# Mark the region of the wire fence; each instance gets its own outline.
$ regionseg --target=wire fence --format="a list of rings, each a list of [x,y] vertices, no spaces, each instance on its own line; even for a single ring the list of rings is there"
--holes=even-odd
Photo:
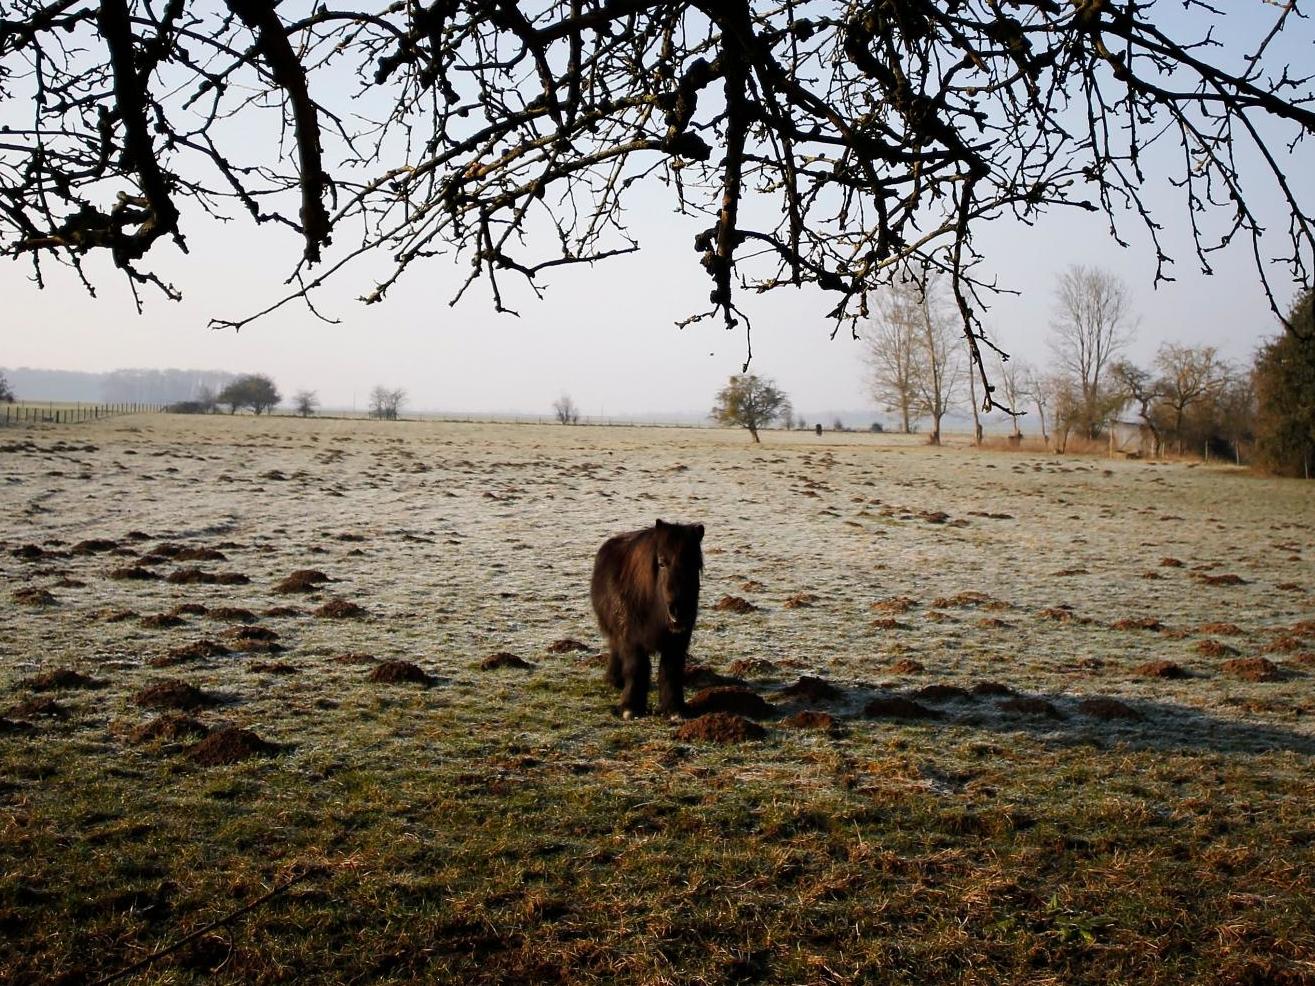
[[[120,403],[106,404],[13,402],[0,404],[0,427],[29,424],[72,424],[123,415],[163,411],[164,405],[143,403]]]

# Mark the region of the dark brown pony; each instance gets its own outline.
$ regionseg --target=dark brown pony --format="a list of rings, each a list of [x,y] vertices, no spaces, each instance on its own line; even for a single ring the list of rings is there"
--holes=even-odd
[[[659,653],[659,712],[668,715],[684,714],[684,671],[689,642],[697,617],[704,525],[668,524],[659,519],[654,527],[617,535],[607,540],[597,553],[591,584],[591,599],[601,629],[608,638],[610,653],[606,680],[622,691],[620,703],[624,718],[646,715],[652,652]]]

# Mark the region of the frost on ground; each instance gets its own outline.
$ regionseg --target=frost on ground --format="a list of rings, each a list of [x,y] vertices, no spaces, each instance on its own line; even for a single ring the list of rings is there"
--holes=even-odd
[[[1114,948],[1123,967],[1151,960],[1093,900],[1013,901],[981,854],[1039,867],[1024,850],[1079,840],[1092,854],[1082,884],[1096,890],[1128,847],[1109,835],[1113,815],[1142,833],[1155,817],[1243,815],[1222,825],[1240,853],[1263,856],[1282,832],[1315,832],[1309,768],[1315,749],[1315,499],[1306,483],[1262,480],[1231,469],[926,447],[886,436],[771,434],[760,447],[729,431],[146,416],[0,435],[0,765],[0,925],[26,939],[22,951],[0,946],[0,978],[110,967],[214,918],[295,863],[383,892],[382,914],[410,914],[426,899],[463,948],[409,950],[372,925],[395,954],[390,974],[530,975],[533,955],[580,980],[730,978],[741,966],[762,981],[838,980],[904,963],[924,980],[943,977],[971,947],[948,932],[995,891],[1012,923],[976,933],[1008,944],[995,972],[1033,965],[1026,942],[1048,943],[1043,964],[1076,970],[1064,948]],[[957,891],[905,918],[926,951],[845,950],[813,926],[771,930],[761,917],[722,921],[672,952],[644,937],[624,946],[631,920],[656,921],[673,878],[627,862],[687,813],[690,839],[716,820],[730,855],[791,854],[805,831],[875,880],[876,851],[913,859],[965,852]],[[624,724],[612,714],[587,592],[593,553],[605,537],[658,519],[706,524],[706,567],[689,694],[732,695],[765,730],[694,730],[659,719]],[[528,916],[499,896],[503,869],[530,866],[537,850],[516,840],[545,830],[599,867],[598,900],[613,892],[600,873],[630,866],[649,894],[610,919],[543,875],[544,910]],[[1289,931],[1276,952],[1266,914],[1289,899],[1211,857],[1222,900],[1249,893],[1242,942],[1225,942],[1240,976],[1310,969],[1311,938]],[[267,940],[169,962],[184,977],[228,961],[226,976],[258,980],[301,961],[288,932],[266,930]],[[815,860],[757,889],[795,901],[805,923],[872,904],[853,879],[811,897],[792,881],[832,881]],[[498,837],[506,858],[478,876],[416,873],[408,842],[489,858],[469,831],[520,821]],[[1223,916],[1156,899],[1148,913],[1223,942]],[[120,873],[114,854],[141,843],[175,847],[173,859]],[[428,809],[457,791],[487,809],[476,824]],[[785,803],[816,822],[764,832],[760,822]],[[115,897],[168,885],[169,902],[151,913]],[[708,881],[709,894],[744,881],[715,867],[679,877]],[[88,889],[80,904],[55,886],[59,872],[79,871]],[[342,974],[380,974],[370,962],[339,956]],[[322,916],[337,905],[301,898],[294,906]],[[501,929],[495,942],[474,943],[479,922]],[[897,843],[939,827],[943,843]],[[1310,838],[1282,847],[1309,861]],[[431,890],[390,898],[418,880]]]

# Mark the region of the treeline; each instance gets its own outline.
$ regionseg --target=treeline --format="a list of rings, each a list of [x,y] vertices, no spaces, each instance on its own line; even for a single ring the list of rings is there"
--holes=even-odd
[[[1139,365],[1125,356],[1136,321],[1128,291],[1118,278],[1103,270],[1073,266],[1057,279],[1049,343],[1053,361],[1042,369],[1019,360],[992,361],[993,400],[1012,411],[1013,438],[1020,439],[1023,413],[1034,419],[1045,446],[1063,453],[1075,438],[1089,448],[1094,443],[1149,456],[1168,453],[1222,456],[1256,463],[1275,473],[1309,476],[1315,461],[1315,336],[1309,293],[1296,304],[1289,318],[1293,327],[1262,345],[1250,364],[1225,360],[1214,346],[1164,342],[1149,365]],[[894,286],[878,301],[866,340],[870,392],[877,403],[896,414],[904,431],[914,431],[920,421],[931,421],[929,442],[938,444],[943,416],[966,404],[973,412],[976,441],[982,440],[979,384],[962,352],[959,317],[943,282],[931,279]]]
[[[77,403],[142,404],[166,404],[195,399],[205,387],[216,393],[235,379],[237,374],[219,370],[130,368],[101,373],[39,369],[19,367],[0,369],[14,395],[24,400]]]

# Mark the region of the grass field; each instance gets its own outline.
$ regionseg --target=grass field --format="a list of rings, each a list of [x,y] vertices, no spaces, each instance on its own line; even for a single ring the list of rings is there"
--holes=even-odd
[[[1315,498],[1308,483],[1262,480],[1231,469],[927,447],[882,435],[771,434],[757,447],[740,431],[139,416],[0,435],[0,982],[94,982],[170,948],[124,982],[1016,983],[1315,983]],[[691,653],[704,703],[751,710],[764,731],[724,718],[720,729],[614,716],[586,586],[594,551],[608,535],[660,518],[706,524],[703,606]]]

